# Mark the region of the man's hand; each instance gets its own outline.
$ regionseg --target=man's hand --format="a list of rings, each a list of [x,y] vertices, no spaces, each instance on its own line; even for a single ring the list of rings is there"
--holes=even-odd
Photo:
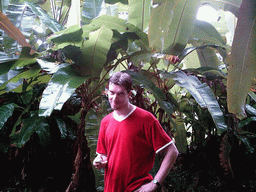
[[[141,186],[141,187],[135,190],[134,192],[152,192],[156,191],[156,190],[158,186],[151,181],[151,182]]]
[[[108,156],[104,155],[98,154],[100,155],[96,155],[98,156],[94,159],[93,164],[94,165],[96,169],[101,169],[105,168],[105,167],[107,164],[107,157]]]

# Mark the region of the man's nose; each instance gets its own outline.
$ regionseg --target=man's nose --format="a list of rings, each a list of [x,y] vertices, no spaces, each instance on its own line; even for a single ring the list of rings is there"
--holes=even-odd
[[[118,99],[118,98],[117,94],[114,94],[112,98],[113,101],[117,101]]]

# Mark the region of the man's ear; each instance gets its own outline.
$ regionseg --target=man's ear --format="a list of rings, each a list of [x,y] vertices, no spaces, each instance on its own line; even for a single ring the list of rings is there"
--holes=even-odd
[[[129,96],[130,98],[132,94],[132,93],[131,89],[128,94]]]

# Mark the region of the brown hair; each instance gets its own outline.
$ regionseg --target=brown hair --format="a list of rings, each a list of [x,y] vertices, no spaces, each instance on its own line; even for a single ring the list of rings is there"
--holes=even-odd
[[[111,77],[110,76],[109,83],[113,83],[114,84],[123,86],[127,91],[129,93],[131,91],[132,87],[132,80],[131,76],[127,73],[123,72],[118,72],[114,73]]]

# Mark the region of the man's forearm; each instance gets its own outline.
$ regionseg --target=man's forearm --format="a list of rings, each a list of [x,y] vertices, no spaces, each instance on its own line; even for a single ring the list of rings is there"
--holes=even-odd
[[[154,178],[155,179],[160,183],[163,183],[164,180],[173,166],[177,158],[179,153],[174,143],[172,143],[172,144],[168,146],[165,150],[166,150],[166,152],[165,156],[157,173]]]

